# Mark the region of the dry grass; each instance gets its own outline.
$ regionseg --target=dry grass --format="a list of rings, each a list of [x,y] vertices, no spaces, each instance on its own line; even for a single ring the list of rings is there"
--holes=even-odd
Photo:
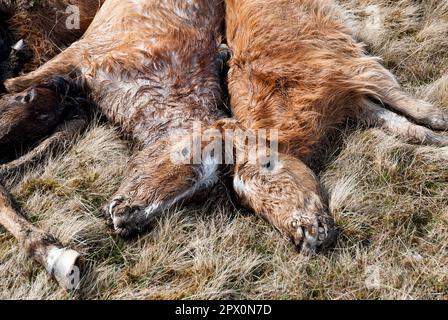
[[[210,201],[200,207],[179,209],[167,214],[151,232],[134,241],[125,242],[111,234],[100,215],[99,208],[118,185],[129,153],[127,146],[110,127],[95,124],[65,153],[11,180],[8,186],[36,224],[54,234],[66,244],[75,247],[85,255],[87,268],[81,290],[75,293],[63,292],[38,264],[28,259],[9,234],[0,228],[0,298],[53,299],[77,298],[110,299],[134,298],[141,299],[215,298],[282,299],[344,299],[367,298],[402,299],[448,299],[448,166],[448,148],[417,147],[404,144],[377,129],[359,130],[347,135],[342,151],[321,174],[331,196],[331,208],[342,231],[342,235],[333,251],[313,257],[298,255],[269,225],[250,214],[233,209],[222,189],[216,190]],[[384,57],[386,65],[394,71],[407,88],[418,95],[448,108],[448,0],[411,1],[363,0],[340,0],[342,4],[353,12],[357,34],[373,53]],[[369,17],[363,9],[372,4],[379,6],[384,23],[378,30],[367,30],[364,26]],[[366,286],[369,272],[376,269],[380,279],[375,287]]]

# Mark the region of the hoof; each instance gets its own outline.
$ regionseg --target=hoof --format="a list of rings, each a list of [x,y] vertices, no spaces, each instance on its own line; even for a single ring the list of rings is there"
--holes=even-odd
[[[60,286],[67,290],[73,290],[78,288],[80,280],[80,269],[78,264],[80,256],[78,252],[70,249],[52,247],[49,251],[47,261],[47,271],[56,279]]]

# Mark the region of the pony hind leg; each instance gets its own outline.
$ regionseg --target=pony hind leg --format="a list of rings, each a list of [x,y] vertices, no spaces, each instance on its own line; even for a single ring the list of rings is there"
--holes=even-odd
[[[27,133],[29,138],[43,133],[47,128],[42,128],[47,124],[57,124],[56,131],[33,150],[19,159],[7,164],[0,166],[0,180],[4,179],[11,171],[24,166],[44,156],[49,150],[57,147],[70,140],[88,124],[88,114],[85,108],[86,100],[75,95],[76,90],[69,81],[61,77],[55,77],[50,79],[41,86],[32,88],[18,95],[8,95],[6,105],[0,106],[0,143],[7,145],[22,139],[21,134]],[[31,224],[15,207],[10,196],[0,184],[0,223],[14,236],[29,255],[45,267],[46,271],[57,280],[64,289],[76,289],[80,279],[79,253],[71,249],[65,248],[54,238]],[[11,121],[17,123],[11,126]]]
[[[81,52],[75,44],[70,47],[46,63],[36,70],[25,75],[9,79],[4,82],[4,85],[8,93],[17,93],[25,90],[33,85],[37,85],[54,76],[61,75],[67,76],[72,74],[76,74],[83,58]]]

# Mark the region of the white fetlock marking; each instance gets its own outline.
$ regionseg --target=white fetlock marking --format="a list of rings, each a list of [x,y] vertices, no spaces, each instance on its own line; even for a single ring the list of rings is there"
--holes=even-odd
[[[47,260],[47,272],[51,274],[52,274],[57,261],[63,253],[64,251],[64,249],[58,248],[51,248],[48,253]]]

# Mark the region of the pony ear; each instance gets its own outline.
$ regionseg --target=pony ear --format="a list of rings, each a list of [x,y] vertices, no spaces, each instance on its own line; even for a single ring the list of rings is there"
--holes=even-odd
[[[28,160],[42,155],[52,147],[59,145],[72,138],[75,134],[83,129],[88,121],[89,103],[75,81],[61,76],[56,76],[48,79],[41,84],[32,87],[20,93],[3,95],[0,100],[0,157],[5,157],[21,144],[34,144],[49,134],[53,134],[27,156],[14,163],[30,162]]]
[[[40,88],[46,88],[51,90],[63,97],[68,96],[72,98],[82,97],[86,97],[86,88],[82,85],[84,85],[83,76],[74,71],[73,74],[74,78],[63,75],[53,75],[47,78],[40,83],[33,86]]]

